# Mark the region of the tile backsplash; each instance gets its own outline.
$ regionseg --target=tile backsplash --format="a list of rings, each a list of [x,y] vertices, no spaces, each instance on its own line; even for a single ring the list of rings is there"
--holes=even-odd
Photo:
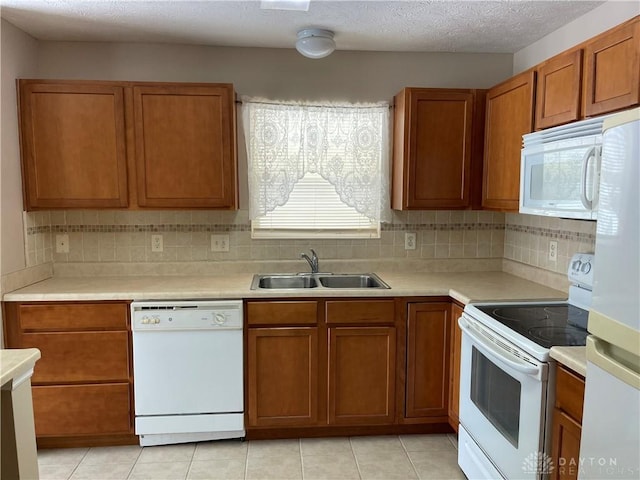
[[[252,240],[247,210],[228,212],[204,211],[69,211],[26,212],[27,261],[29,266],[51,260],[55,262],[175,262],[233,260],[286,260],[299,258],[300,252],[314,248],[323,259],[370,259],[393,258],[401,259],[502,258],[504,249],[504,213],[466,211],[394,212],[392,222],[382,224],[381,239],[336,239],[314,240]],[[211,252],[211,234],[229,234],[229,252]],[[69,253],[55,253],[55,236],[66,233],[69,237]],[[416,232],[416,250],[404,250],[405,232]],[[163,238],[163,252],[153,252],[151,248],[151,235],[161,234]]]
[[[481,211],[429,211],[393,212],[393,221],[382,224],[381,239],[286,240],[280,239],[252,240],[247,210],[229,212],[207,211],[154,211],[68,210],[66,211],[25,212],[25,249],[28,267],[52,261],[56,263],[142,263],[212,261],[297,260],[301,252],[313,247],[322,259],[338,260],[355,259],[402,259],[406,260],[503,258],[564,275],[571,255],[576,252],[594,252],[596,222]],[[211,252],[211,234],[229,234],[229,252]],[[57,234],[67,234],[69,238],[69,253],[55,253],[55,243]],[[417,233],[415,250],[404,250],[405,232]],[[152,252],[151,237],[155,233],[163,236],[163,252]],[[558,241],[558,258],[550,262],[548,254],[550,240]]]
[[[505,214],[505,223],[504,258],[565,275],[566,275],[570,259],[573,254],[578,252],[593,253],[595,248],[596,221],[573,220],[530,215],[512,214]],[[549,260],[549,241],[557,241],[557,261]]]

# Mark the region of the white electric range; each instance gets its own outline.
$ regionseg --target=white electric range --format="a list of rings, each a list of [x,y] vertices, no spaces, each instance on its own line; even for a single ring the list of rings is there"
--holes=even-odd
[[[458,321],[463,333],[462,340],[460,378],[460,416],[458,462],[468,479],[541,479],[553,469],[549,455],[551,437],[550,433],[555,381],[555,363],[550,357],[550,347],[555,346],[582,346],[586,345],[588,310],[591,300],[594,258],[592,254],[575,254],[569,266],[568,277],[572,284],[568,301],[511,302],[484,304],[468,304]]]

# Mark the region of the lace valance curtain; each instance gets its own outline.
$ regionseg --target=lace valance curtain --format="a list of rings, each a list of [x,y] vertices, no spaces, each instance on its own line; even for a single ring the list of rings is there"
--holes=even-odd
[[[380,104],[362,105],[312,105],[270,102],[244,98],[242,108],[243,123],[247,148],[250,204],[249,210],[250,218],[255,219],[286,203],[296,183],[307,173],[317,173],[334,186],[342,202],[375,221],[389,220],[389,106]]]

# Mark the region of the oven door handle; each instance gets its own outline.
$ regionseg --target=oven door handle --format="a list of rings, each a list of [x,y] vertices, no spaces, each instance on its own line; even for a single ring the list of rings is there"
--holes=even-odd
[[[496,362],[500,362],[505,364],[517,371],[532,376],[537,376],[540,372],[540,368],[521,361],[516,361],[517,357],[509,355],[506,351],[500,349],[489,342],[485,341],[474,332],[470,327],[469,323],[462,317],[459,317],[458,323],[462,331],[468,335],[485,353],[493,358]]]

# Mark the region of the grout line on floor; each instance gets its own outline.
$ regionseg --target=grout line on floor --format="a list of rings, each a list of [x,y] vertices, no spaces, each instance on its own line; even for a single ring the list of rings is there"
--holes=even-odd
[[[415,476],[418,480],[420,477],[418,471],[409,453],[406,448],[406,446],[402,440],[402,437],[399,435],[398,437],[399,439],[406,456],[407,457],[412,468],[415,474]]]
[[[243,479],[245,479],[247,478],[248,470],[249,450],[250,446],[250,442],[246,440],[246,437],[244,441],[243,439],[243,442],[247,442],[247,447],[245,455],[245,462]]]

